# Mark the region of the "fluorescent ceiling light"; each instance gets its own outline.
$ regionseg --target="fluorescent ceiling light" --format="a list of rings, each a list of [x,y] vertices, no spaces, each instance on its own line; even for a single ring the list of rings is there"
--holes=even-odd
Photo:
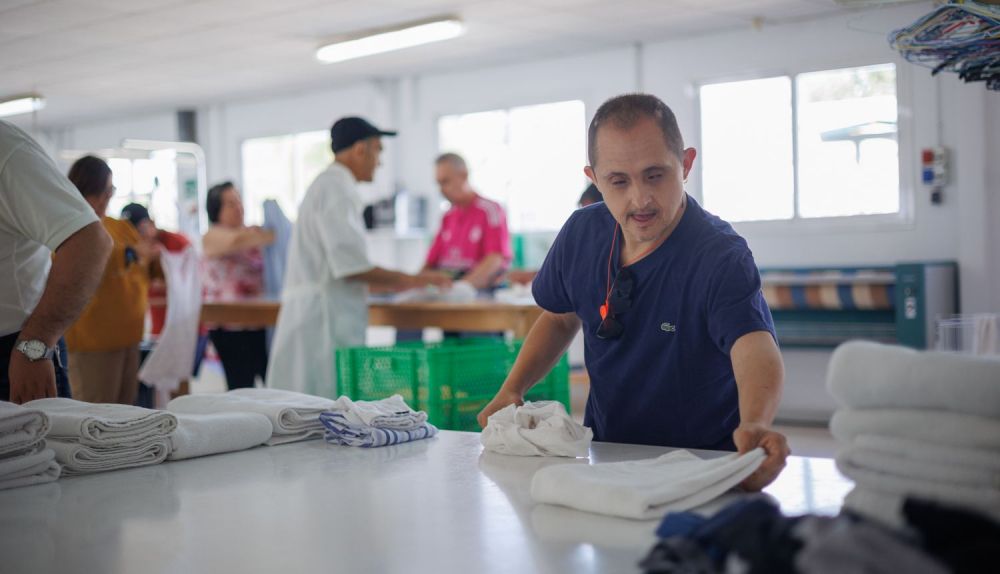
[[[316,53],[317,59],[325,63],[334,63],[445,40],[461,36],[465,31],[465,25],[455,17],[434,21],[417,23],[387,31],[377,32],[358,38],[341,41],[325,45],[318,49]]]
[[[29,113],[42,109],[45,105],[45,99],[36,94],[29,94],[0,100],[0,117],[10,116]]]

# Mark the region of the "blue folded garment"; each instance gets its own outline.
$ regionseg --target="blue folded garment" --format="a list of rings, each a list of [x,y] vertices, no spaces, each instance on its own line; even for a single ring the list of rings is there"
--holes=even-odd
[[[341,445],[371,448],[391,445],[429,438],[437,434],[438,428],[428,423],[422,423],[411,429],[405,430],[373,427],[365,425],[356,425],[349,422],[343,413],[337,412],[324,412],[319,415],[319,420],[327,430],[325,437],[327,442]]]

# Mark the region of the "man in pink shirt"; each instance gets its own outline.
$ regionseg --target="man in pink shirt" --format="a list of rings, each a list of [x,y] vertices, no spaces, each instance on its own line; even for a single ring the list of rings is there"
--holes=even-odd
[[[452,207],[444,216],[441,227],[426,258],[425,270],[440,270],[449,272],[478,289],[490,288],[511,263],[512,255],[505,214],[501,205],[478,195],[469,185],[467,165],[462,157],[453,153],[445,153],[436,159],[436,178],[444,197],[450,201]]]

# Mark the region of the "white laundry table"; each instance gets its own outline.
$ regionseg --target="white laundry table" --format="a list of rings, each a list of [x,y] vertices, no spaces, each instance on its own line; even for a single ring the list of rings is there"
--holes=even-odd
[[[532,503],[529,493],[530,477],[541,465],[567,463],[569,459],[512,457],[482,452],[478,433],[442,432],[434,439],[376,449],[337,447],[314,441],[168,463],[155,466],[65,479],[54,484],[0,491],[0,572],[177,573],[273,572],[278,573],[631,572],[655,541],[656,521],[631,521]],[[793,457],[780,478],[767,489],[788,514],[808,512],[836,513],[851,484],[834,469],[833,460]],[[591,449],[593,462],[648,458],[671,449],[596,442]]]

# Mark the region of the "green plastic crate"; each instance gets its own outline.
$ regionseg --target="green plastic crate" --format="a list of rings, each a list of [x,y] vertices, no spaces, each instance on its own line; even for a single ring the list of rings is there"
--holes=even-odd
[[[427,411],[430,422],[442,429],[478,431],[477,415],[498,390],[508,374],[521,347],[521,341],[509,343],[499,339],[448,339],[441,343],[427,344],[418,342],[401,344],[391,347],[364,347],[337,349],[336,354],[338,392],[355,400],[377,400],[399,393],[412,408]],[[569,410],[569,359],[564,355],[553,369],[527,393],[526,400],[558,400]]]

